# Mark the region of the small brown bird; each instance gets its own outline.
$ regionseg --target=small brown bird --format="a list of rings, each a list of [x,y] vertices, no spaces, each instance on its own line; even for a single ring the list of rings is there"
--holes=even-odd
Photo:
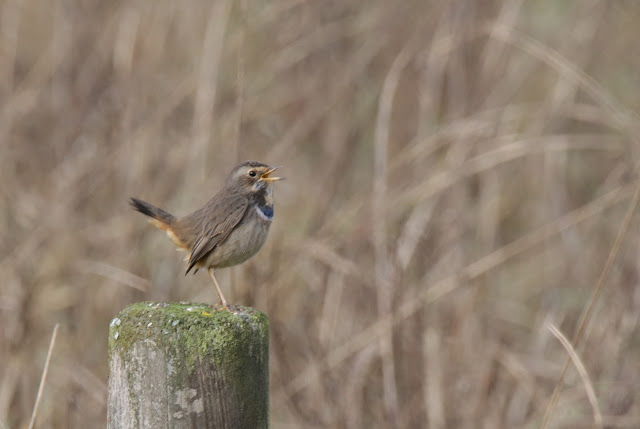
[[[177,218],[165,211],[139,199],[131,198],[130,203],[134,209],[152,218],[150,222],[159,229],[164,230],[177,247],[191,253],[185,259],[188,263],[185,276],[195,267],[194,274],[200,268],[206,268],[211,276],[224,309],[228,309],[227,302],[222,293],[214,274],[214,269],[227,267],[243,263],[257,253],[264,244],[274,215],[273,202],[273,182],[282,178],[269,176],[279,167],[271,168],[267,165],[257,161],[246,161],[236,166],[228,176],[221,190],[215,195],[201,208],[181,218]]]

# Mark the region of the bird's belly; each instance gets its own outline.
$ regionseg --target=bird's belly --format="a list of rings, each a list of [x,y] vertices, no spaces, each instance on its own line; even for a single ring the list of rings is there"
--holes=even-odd
[[[240,264],[244,262],[256,254],[261,248],[266,240],[271,222],[253,218],[250,217],[238,225],[224,242],[215,247],[207,256],[204,266],[215,268],[222,268]]]

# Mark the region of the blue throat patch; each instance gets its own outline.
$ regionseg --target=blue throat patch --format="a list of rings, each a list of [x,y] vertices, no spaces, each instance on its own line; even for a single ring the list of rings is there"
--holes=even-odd
[[[272,206],[268,206],[266,205],[264,206],[260,206],[259,209],[268,219],[272,219],[274,215],[274,210]]]

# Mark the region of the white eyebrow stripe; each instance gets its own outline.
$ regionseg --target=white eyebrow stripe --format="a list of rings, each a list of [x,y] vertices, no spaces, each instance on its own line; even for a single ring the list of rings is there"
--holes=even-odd
[[[260,217],[264,220],[267,221],[272,221],[273,219],[273,215],[269,217],[261,210],[259,206],[255,206],[255,209],[259,216]]]

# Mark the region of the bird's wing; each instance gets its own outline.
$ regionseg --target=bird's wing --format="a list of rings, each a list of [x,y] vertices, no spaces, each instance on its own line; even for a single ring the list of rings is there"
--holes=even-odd
[[[244,216],[248,206],[248,200],[243,196],[239,195],[235,195],[218,202],[215,206],[206,208],[208,212],[213,213],[212,220],[204,223],[203,230],[194,243],[192,251],[189,260],[189,264],[185,274],[186,274],[203,258],[219,244],[225,240]]]

